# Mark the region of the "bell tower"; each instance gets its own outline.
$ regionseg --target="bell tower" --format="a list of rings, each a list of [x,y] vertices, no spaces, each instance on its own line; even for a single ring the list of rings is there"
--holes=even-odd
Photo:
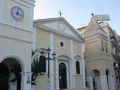
[[[0,22],[14,27],[25,30],[32,31],[33,21],[33,15],[34,9],[33,11],[34,3],[36,1],[32,0],[0,0]]]
[[[16,72],[18,73],[20,77],[18,81],[16,81],[16,84],[11,84],[13,83],[8,81],[11,80],[11,77],[8,78],[8,80],[6,80],[6,83],[8,83],[7,86],[9,90],[31,90],[31,52],[32,46],[33,22],[34,3],[36,1],[32,0],[0,0],[0,43],[1,41],[0,50],[0,63],[4,64],[7,68],[9,71],[9,75],[12,75],[12,72],[14,77]],[[20,67],[18,71],[15,71],[13,67],[13,66]],[[5,85],[2,85],[5,86],[7,84],[3,83]],[[2,86],[1,83],[0,82],[0,86]]]

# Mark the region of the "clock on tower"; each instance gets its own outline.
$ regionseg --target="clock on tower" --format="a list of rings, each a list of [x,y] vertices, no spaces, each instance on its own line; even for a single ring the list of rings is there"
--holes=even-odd
[[[12,17],[16,20],[22,20],[24,17],[24,12],[22,8],[17,6],[15,6],[11,8],[11,13]]]
[[[26,30],[30,30],[34,29],[32,28],[33,22],[33,13],[34,9],[33,11],[34,3],[36,1],[32,0],[0,0],[0,21],[4,23],[5,24],[16,27]]]

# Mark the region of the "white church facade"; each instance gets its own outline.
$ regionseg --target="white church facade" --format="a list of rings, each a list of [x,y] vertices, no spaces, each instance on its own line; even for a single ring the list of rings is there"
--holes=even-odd
[[[35,54],[38,58],[40,54],[38,53],[44,52],[44,56],[47,57],[48,57],[48,52],[46,51],[48,47],[51,49],[50,59],[53,56],[51,55],[54,51],[56,54],[54,60],[50,60],[50,65],[48,65],[48,60],[46,60],[46,72],[42,73],[42,75],[38,75],[37,79],[36,80],[35,90],[48,90],[46,89],[50,88],[50,90],[86,90],[85,85],[85,70],[84,53],[84,49],[83,45],[84,41],[79,34],[64,18],[60,17],[56,18],[52,18],[36,20],[34,22],[34,35],[33,41],[35,41],[33,46],[35,51],[36,50],[38,50],[41,51]],[[48,68],[50,68],[49,77],[49,87],[47,82],[48,80]],[[35,56],[34,58],[36,58]]]

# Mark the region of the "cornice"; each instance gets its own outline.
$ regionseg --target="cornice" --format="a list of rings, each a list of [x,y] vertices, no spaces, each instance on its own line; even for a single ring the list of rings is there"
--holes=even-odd
[[[42,19],[34,20],[34,24],[38,23],[43,24],[53,22],[59,21],[57,22],[62,21],[63,21],[67,27],[69,27],[74,34],[76,34],[76,36],[78,36],[81,40],[80,41],[84,42],[84,40],[76,29],[63,17],[55,17],[57,18],[52,18]]]
[[[1,21],[0,22],[1,25],[5,25],[9,27],[14,28],[17,30],[21,30],[29,33],[33,33],[34,32],[29,30],[29,29],[22,27],[15,27],[14,25],[6,23],[7,22]]]
[[[64,33],[51,28],[49,28],[43,25],[39,25],[39,28],[38,26],[34,24],[34,27],[38,28],[36,29],[41,29],[45,30],[49,32],[52,32],[61,36],[63,36],[69,39],[72,39],[83,43],[83,41],[82,40],[72,36]]]

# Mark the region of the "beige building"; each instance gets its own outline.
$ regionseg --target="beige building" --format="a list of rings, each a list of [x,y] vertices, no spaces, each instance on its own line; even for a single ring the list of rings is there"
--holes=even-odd
[[[1,41],[0,46],[0,90],[30,90],[31,88],[31,57],[32,41],[32,37],[33,31],[32,33],[33,27],[33,12],[34,0],[0,0],[0,43]]]
[[[46,70],[43,70],[42,74],[38,76],[35,82],[36,84],[34,89],[37,90],[48,90],[48,87],[50,88],[49,90],[86,90],[85,85],[85,68],[84,55],[83,50],[84,52],[84,47],[83,45],[84,41],[82,37],[80,36],[78,31],[73,28],[64,18],[60,17],[56,18],[52,18],[36,20],[34,22],[34,33],[33,37],[34,41],[35,41],[33,46],[34,50],[38,49],[38,52],[34,54],[34,58],[41,56],[41,54],[39,54],[43,51],[44,52],[43,56],[48,57],[48,54],[46,50],[49,47],[51,50],[50,58],[52,58],[52,56],[53,50],[56,54],[54,60],[50,60],[50,67],[49,65],[50,73],[50,80],[49,87],[48,84],[48,61],[47,59],[45,63],[46,68],[43,68]],[[34,64],[34,61],[33,62]]]
[[[119,53],[120,49],[119,42],[119,37],[112,29],[107,22],[108,19],[109,21],[109,16],[105,15],[93,15],[92,13],[92,17],[88,25],[84,27],[78,29],[80,33],[85,40],[85,54],[86,72],[86,83],[90,90],[115,90],[119,87],[120,77],[120,71],[119,73],[120,67],[120,57]]]

